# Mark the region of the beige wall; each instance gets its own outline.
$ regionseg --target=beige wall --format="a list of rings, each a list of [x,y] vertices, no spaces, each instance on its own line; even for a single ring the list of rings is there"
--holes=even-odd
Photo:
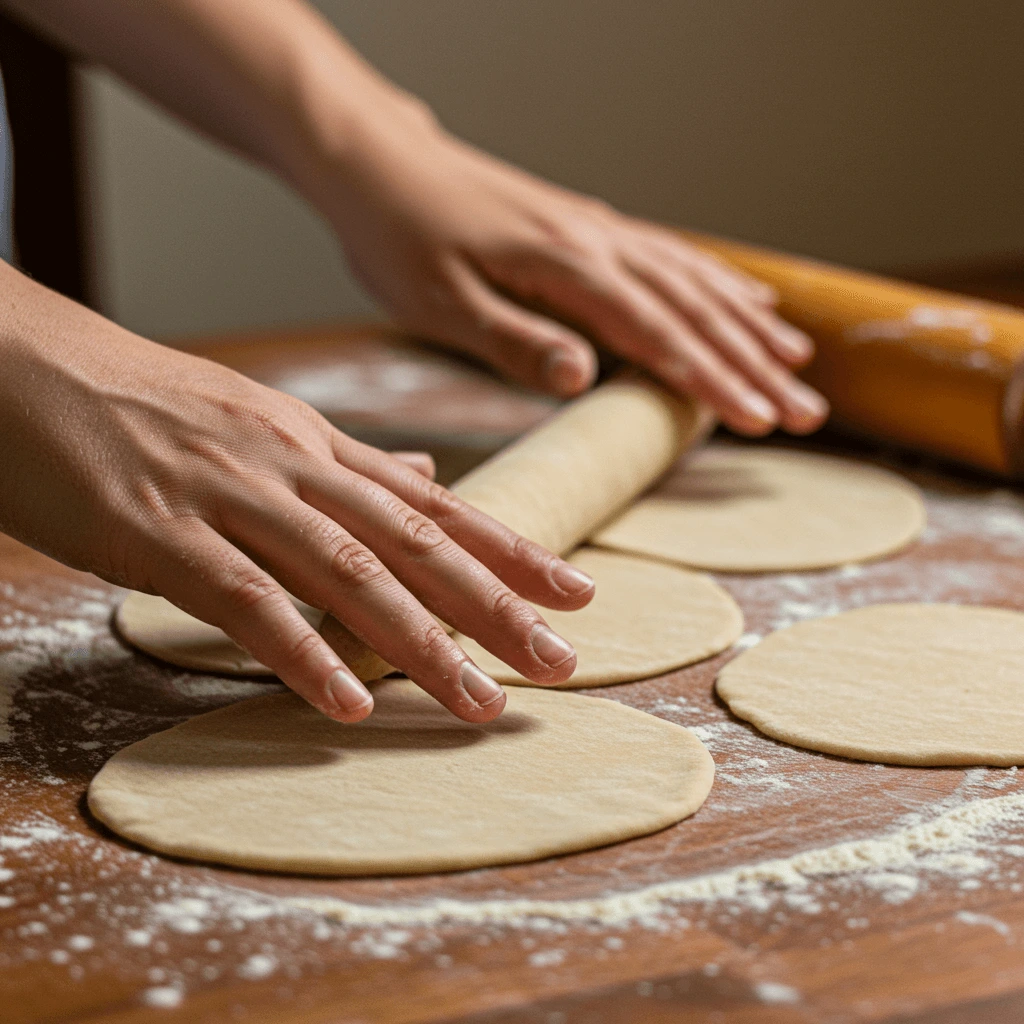
[[[1023,3],[988,0],[518,0],[320,0],[323,8],[359,48],[388,73],[427,99],[452,129],[540,173],[603,197],[631,211],[869,267],[890,267],[1024,250]],[[344,271],[335,244],[313,215],[271,181],[191,136],[102,76],[91,76],[89,87],[100,277],[105,310],[133,329],[162,336],[258,324],[330,319],[373,309]]]

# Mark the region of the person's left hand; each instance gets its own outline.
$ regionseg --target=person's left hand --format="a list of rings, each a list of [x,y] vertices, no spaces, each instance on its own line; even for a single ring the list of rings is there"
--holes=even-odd
[[[811,339],[776,315],[772,289],[711,257],[666,228],[620,214],[599,201],[563,190],[476,150],[442,131],[428,118],[382,119],[380,132],[352,147],[334,169],[318,175],[313,200],[335,225],[354,273],[402,327],[485,360],[511,379],[563,397],[577,394],[593,382],[598,362],[589,338],[648,370],[670,387],[708,402],[727,425],[742,433],[760,435],[778,426],[797,434],[819,428],[829,409],[824,399],[790,372],[812,356]]]

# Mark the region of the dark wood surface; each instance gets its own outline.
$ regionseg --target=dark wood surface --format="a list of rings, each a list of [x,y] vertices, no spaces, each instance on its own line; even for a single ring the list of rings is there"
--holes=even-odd
[[[498,908],[510,900],[602,900],[701,877],[736,878],[734,869],[854,841],[890,836],[961,808],[1024,793],[1014,771],[883,767],[800,751],[768,739],[730,716],[711,691],[715,672],[735,651],[660,678],[592,692],[697,728],[716,760],[717,778],[708,801],[694,817],[655,835],[600,850],[502,869],[398,879],[323,880],[235,871],[155,857],[120,841],[90,819],[82,799],[90,778],[114,750],[177,721],[276,685],[182,672],[125,649],[109,627],[115,589],[57,565],[9,540],[0,540],[0,724],[0,842],[0,1021],[13,1022],[277,1021],[286,1024],[422,1024],[445,1021],[532,1024],[621,1024],[644,1021],[789,1022],[998,1022],[1024,1020],[1024,826],[1011,820],[964,843],[957,862],[920,850],[906,864],[890,860],[797,883],[746,881],[747,891],[663,904],[659,913],[612,926],[539,914],[529,923],[403,925],[403,909],[453,899],[460,915],[483,900]],[[747,640],[801,618],[886,600],[958,601],[1024,609],[1024,500],[1002,483],[941,473],[909,457],[894,463],[926,489],[931,525],[919,544],[896,558],[855,569],[721,579],[746,615]],[[391,920],[371,927],[349,926],[293,902],[311,897],[374,907]],[[286,366],[285,339],[256,339],[247,356]],[[852,457],[890,459],[885,453],[847,448]],[[345,362],[344,335],[337,336],[331,359]],[[518,405],[521,427],[536,413]]]

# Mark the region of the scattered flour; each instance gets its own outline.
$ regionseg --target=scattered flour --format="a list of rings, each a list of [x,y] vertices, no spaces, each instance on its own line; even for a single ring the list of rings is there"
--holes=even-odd
[[[142,1001],[147,1005],[155,1008],[166,1009],[177,1008],[183,1001],[183,991],[175,986],[148,987],[141,994]]]
[[[956,914],[956,919],[965,924],[991,928],[1008,940],[1012,942],[1012,929],[1004,922],[992,916],[965,911],[961,911]]]
[[[75,616],[60,617],[46,624],[41,623],[36,616],[16,608],[3,616],[0,626],[0,744],[10,744],[13,739],[14,705],[16,696],[35,671],[54,665],[69,667],[90,660],[94,654],[97,640],[106,639],[116,658],[126,659],[129,653],[111,642],[108,622],[112,605],[96,600],[98,591],[86,590],[70,594],[64,602],[66,613],[73,612]],[[10,593],[4,593],[9,599],[16,596],[12,587]]]
[[[754,985],[754,994],[762,1003],[771,1004],[791,1004],[800,1002],[800,993],[793,987],[773,982],[759,982]]]
[[[278,966],[277,960],[272,956],[264,954],[254,954],[249,957],[238,967],[237,972],[239,976],[247,980],[255,981],[268,977],[275,972]]]
[[[565,949],[551,949],[532,953],[528,957],[528,962],[531,966],[539,968],[557,966],[564,962],[567,954]]]
[[[254,980],[319,968],[318,944],[336,944],[360,957],[399,960],[411,951],[431,953],[438,968],[452,967],[456,959],[440,951],[447,929],[476,928],[482,941],[497,930],[517,928],[533,943],[527,962],[541,969],[563,962],[565,949],[536,949],[574,927],[596,932],[602,956],[625,947],[618,929],[703,927],[730,915],[767,914],[766,928],[797,915],[801,928],[828,909],[845,909],[848,930],[870,926],[864,910],[923,898],[934,885],[958,886],[965,903],[979,887],[1024,891],[1024,782],[1015,769],[967,771],[957,792],[910,815],[890,804],[879,821],[896,821],[883,834],[728,867],[698,876],[674,877],[671,853],[686,843],[685,828],[666,840],[664,864],[612,866],[603,892],[584,898],[529,898],[529,880],[518,897],[387,898],[374,902],[318,896],[315,883],[286,898],[209,880],[203,868],[176,865],[93,834],[72,813],[73,828],[41,815],[0,827],[0,907],[25,910],[18,927],[0,938],[30,960],[39,927],[74,931],[49,957],[77,980],[103,956],[125,956],[152,965],[141,1000],[150,1007],[175,1008],[191,988],[215,976],[217,968],[195,951],[226,957],[240,978]],[[824,572],[755,577],[719,577],[743,607],[752,625],[736,646],[743,649],[787,623],[884,600],[985,602],[1019,607],[1018,576],[986,561],[950,556],[957,541],[980,541],[1006,559],[1024,560],[1024,500],[1006,490],[980,495],[928,493],[930,524],[920,543],[935,555],[909,569],[900,558]],[[718,785],[700,817],[741,829],[744,816],[770,805],[781,813],[810,794],[831,804],[844,801],[844,777],[859,772],[772,742],[696,694],[641,689],[636,706],[695,729],[717,759]],[[109,594],[76,595],[49,626],[14,608],[0,616],[0,745],[1,756],[48,695],[39,669],[119,664],[132,657],[109,636]],[[83,699],[71,692],[61,696],[79,731],[68,746],[79,758],[108,751],[117,721],[134,729],[164,727],[115,702],[105,702],[100,688]],[[169,674],[164,685],[198,711],[226,700],[267,692],[267,683]],[[801,995],[786,985],[762,981],[754,990],[763,1004],[798,1002]],[[1011,927],[994,917],[963,909],[960,923],[992,929],[1012,942]],[[432,882],[432,893],[461,893],[460,879]],[[79,876],[66,874],[68,862],[88,866]]]
[[[987,869],[990,861],[978,853],[990,837],[1001,828],[1024,823],[1024,793],[971,801],[921,824],[911,825],[876,838],[860,839],[799,853],[789,857],[742,865],[709,875],[660,883],[636,890],[580,900],[541,900],[519,899],[480,901],[441,899],[418,905],[368,905],[330,898],[291,898],[286,901],[291,906],[312,911],[337,922],[356,927],[405,926],[429,926],[445,923],[527,926],[536,921],[591,922],[606,926],[651,925],[681,903],[708,903],[721,900],[745,902],[760,911],[786,890],[804,890],[814,881],[842,878],[859,881],[880,890],[914,894],[919,886],[916,877],[911,886],[907,868],[955,875]]]
[[[844,330],[844,338],[848,341],[858,343],[885,341],[898,341],[916,350],[930,360],[945,363],[963,363],[981,369],[990,366],[993,361],[984,348],[992,340],[992,328],[980,310],[965,306],[957,308],[920,305],[910,309],[902,318],[862,322]],[[956,330],[965,332],[973,350],[960,357],[954,352],[927,343],[919,345],[918,338],[933,330]]]

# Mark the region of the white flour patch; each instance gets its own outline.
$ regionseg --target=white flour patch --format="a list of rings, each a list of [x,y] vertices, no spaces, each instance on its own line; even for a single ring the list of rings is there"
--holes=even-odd
[[[990,867],[989,859],[981,855],[985,840],[1003,828],[1024,824],[1024,793],[971,801],[923,823],[912,825],[879,837],[852,841],[802,852],[790,857],[743,865],[709,875],[660,883],[638,890],[579,900],[498,900],[477,902],[445,899],[409,906],[360,904],[331,898],[290,898],[287,903],[353,927],[426,926],[448,923],[479,925],[496,924],[527,926],[538,920],[595,923],[621,927],[634,923],[651,925],[681,904],[732,901],[752,903],[759,911],[771,905],[785,890],[804,890],[813,883],[839,879],[858,882],[885,890],[893,888],[893,878],[913,870],[938,873]],[[894,886],[904,892],[911,887],[902,880]]]
[[[529,955],[528,962],[532,967],[548,967],[557,966],[564,962],[567,954],[565,949],[552,949],[548,950],[538,951]]]
[[[141,1000],[148,1006],[161,1009],[171,1009],[179,1006],[183,999],[183,991],[179,988],[174,986],[149,987],[141,992]]]
[[[237,969],[238,975],[247,980],[260,980],[270,976],[278,969],[278,961],[272,956],[264,954],[254,954],[246,959]]]
[[[792,1004],[800,1002],[800,994],[794,987],[774,982],[760,982],[754,985],[754,995],[764,1004]]]
[[[110,638],[108,621],[112,606],[97,600],[95,591],[85,589],[84,593],[74,593],[57,602],[64,616],[43,625],[36,616],[16,608],[4,615],[0,627],[0,744],[12,743],[16,719],[14,707],[16,694],[22,693],[31,698],[32,692],[25,683],[36,671],[55,666],[66,669],[92,661],[97,654],[97,641]],[[111,641],[102,654],[105,660],[123,660],[130,655]],[[15,597],[12,587],[8,597]]]
[[[961,911],[956,914],[956,919],[962,923],[975,926],[979,926],[991,928],[1009,941],[1012,941],[1012,929],[1004,922],[989,915],[974,913],[967,911]]]
[[[896,904],[904,902],[914,896],[920,885],[920,879],[915,875],[896,872],[882,871],[864,878],[865,884],[878,891],[887,902]]]
[[[982,349],[992,340],[992,329],[981,311],[967,306],[947,307],[920,305],[910,309],[902,318],[866,321],[848,328],[843,332],[846,341],[858,343],[894,341],[903,342],[931,360],[944,363],[964,363],[981,369],[991,364],[991,357]],[[954,330],[964,332],[974,349],[960,358],[953,352],[926,343],[927,333],[937,330]],[[918,338],[926,341],[918,345]]]
[[[182,697],[204,699],[210,698],[240,700],[247,698],[286,690],[285,686],[273,680],[259,681],[183,674],[175,677],[170,682],[171,687]]]

